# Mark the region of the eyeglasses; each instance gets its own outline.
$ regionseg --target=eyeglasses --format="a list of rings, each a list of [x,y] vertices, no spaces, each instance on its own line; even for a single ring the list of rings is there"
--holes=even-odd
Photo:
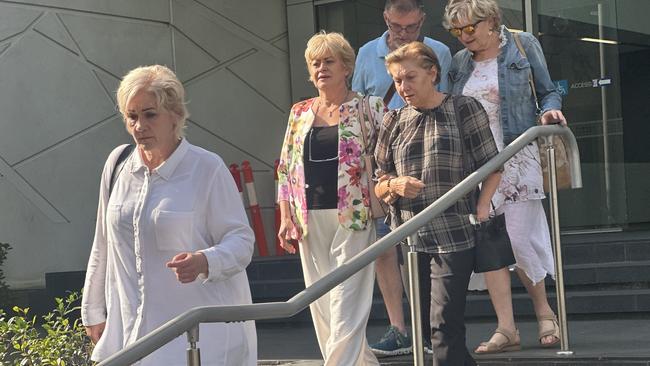
[[[476,32],[476,28],[478,24],[482,22],[484,20],[480,20],[476,22],[476,23],[457,28],[451,28],[447,30],[453,35],[453,36],[458,38],[464,33],[468,35],[472,35]]]
[[[422,23],[423,19],[422,17],[417,23],[411,24],[406,26],[402,26],[388,21],[386,23],[388,27],[391,31],[397,33],[402,33],[400,32],[404,31],[407,33],[415,33],[420,27]]]

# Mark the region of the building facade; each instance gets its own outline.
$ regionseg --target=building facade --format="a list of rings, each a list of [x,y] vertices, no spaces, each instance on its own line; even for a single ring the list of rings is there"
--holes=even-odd
[[[130,141],[116,110],[114,93],[122,75],[138,65],[158,63],[173,67],[187,88],[191,116],[187,133],[189,141],[218,153],[229,164],[249,160],[254,168],[258,200],[261,204],[269,250],[273,254],[274,230],[273,212],[274,204],[273,163],[278,155],[290,105],[296,101],[316,94],[307,77],[303,54],[307,39],[318,29],[343,32],[356,49],[385,30],[382,14],[384,0],[21,0],[0,1],[0,183],[0,240],[14,246],[4,269],[9,283],[14,288],[43,288],[46,273],[84,270],[93,235],[99,176],[105,158],[114,146]],[[584,189],[560,192],[560,224],[565,233],[627,231],[650,224],[650,148],[646,140],[650,133],[650,27],[643,15],[650,13],[648,0],[500,0],[504,24],[513,29],[530,31],[541,40],[552,77],[563,93],[564,111],[580,146]],[[425,1],[427,17],[422,33],[446,43],[455,52],[461,45],[440,26],[445,1]]]

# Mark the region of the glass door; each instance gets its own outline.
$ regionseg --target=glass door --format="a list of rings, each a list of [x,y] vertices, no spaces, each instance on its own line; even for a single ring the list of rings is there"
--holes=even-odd
[[[503,16],[502,21],[509,29],[533,31],[542,44],[551,76],[563,95],[563,110],[580,147],[584,189],[561,191],[559,195],[561,225],[564,231],[591,230],[616,230],[631,225],[650,223],[650,144],[647,140],[650,135],[650,72],[647,62],[650,58],[650,27],[646,18],[650,11],[650,0],[498,0]],[[384,0],[316,0],[313,4],[315,28],[341,32],[349,39],[355,49],[382,34],[386,28],[382,16]],[[426,19],[422,29],[422,34],[448,44],[453,54],[462,48],[461,44],[440,26],[446,1],[425,1]]]
[[[580,228],[593,229],[616,228],[627,222],[626,179],[624,160],[623,108],[621,98],[622,79],[620,73],[619,55],[621,51],[619,43],[619,29],[617,17],[617,0],[566,1],[562,0],[536,0],[538,36],[545,54],[551,76],[563,95],[563,111],[578,142],[582,161],[583,189],[559,192],[562,229]]]

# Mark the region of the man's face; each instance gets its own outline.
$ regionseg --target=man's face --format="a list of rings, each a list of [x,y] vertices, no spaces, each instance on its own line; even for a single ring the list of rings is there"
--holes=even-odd
[[[394,10],[384,11],[384,18],[388,28],[389,35],[388,40],[389,48],[392,50],[397,48],[402,45],[418,40],[422,24],[424,20],[424,13],[419,10],[412,11],[407,13],[401,13]]]

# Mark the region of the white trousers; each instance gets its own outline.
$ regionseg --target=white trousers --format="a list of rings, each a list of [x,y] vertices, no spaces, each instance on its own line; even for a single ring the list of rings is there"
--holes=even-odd
[[[325,361],[324,366],[355,366],[380,365],[369,347],[366,338],[366,328],[372,302],[374,279],[374,262],[337,286],[310,305],[311,313],[320,349]],[[365,230],[358,231],[348,230],[339,225],[337,209],[309,210],[308,215],[309,230],[307,236],[302,239],[299,246],[305,285],[309,286],[366,248],[375,241],[375,231],[372,221]]]

